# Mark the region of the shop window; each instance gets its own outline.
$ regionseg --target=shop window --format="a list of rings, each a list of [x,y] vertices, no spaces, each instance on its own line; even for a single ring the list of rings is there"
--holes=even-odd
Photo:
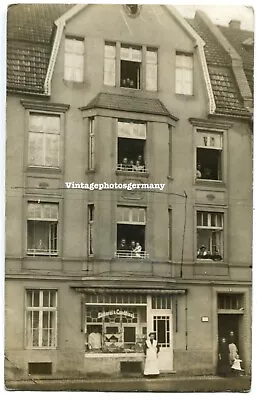
[[[56,348],[57,340],[57,290],[26,290],[26,342],[28,348]]]
[[[136,308],[137,307],[119,306],[96,306],[87,305],[86,308],[86,350],[91,351],[112,352],[143,351],[143,345],[144,337],[141,333],[141,329],[142,325],[145,326],[145,316],[146,310],[142,311],[142,307]]]
[[[223,250],[224,246],[223,239],[223,220],[225,214],[221,213],[202,211],[197,211],[197,259],[207,259],[215,261],[219,261],[223,260]]]
[[[219,133],[214,133],[199,131],[197,131],[197,138],[196,161],[196,179],[218,180],[218,181],[222,180],[222,158],[223,144],[222,135]]]
[[[147,172],[145,161],[145,157],[146,129],[146,124],[137,122],[122,120],[118,120],[118,145],[117,170],[120,171],[141,172]]]
[[[243,311],[244,299],[244,295],[242,294],[235,294],[219,293],[218,296],[218,309],[221,310],[238,310],[242,309]]]
[[[176,65],[175,74],[176,92],[177,94],[192,95],[193,93],[193,56],[190,54],[176,53]]]
[[[124,329],[124,344],[135,344],[136,340],[136,328],[134,327],[125,326]]]
[[[57,238],[58,216],[58,204],[51,203],[47,203],[29,202],[28,205],[27,230],[27,255],[50,256],[56,256],[58,253],[58,248],[57,246],[58,242]]]
[[[86,303],[103,304],[109,303],[110,304],[147,304],[147,296],[142,294],[125,294],[127,295],[119,294],[86,294]]]
[[[66,38],[65,41],[64,69],[64,79],[68,81],[79,82],[83,82],[84,74],[84,41],[80,39],[70,38]]]
[[[120,258],[145,258],[148,256],[145,251],[145,222],[146,224],[145,210],[144,208],[122,207],[118,207],[117,228],[117,249],[116,256]]]
[[[28,166],[49,167],[59,167],[60,151],[60,115],[51,115],[35,113],[30,113],[29,118],[29,127],[28,150]]]

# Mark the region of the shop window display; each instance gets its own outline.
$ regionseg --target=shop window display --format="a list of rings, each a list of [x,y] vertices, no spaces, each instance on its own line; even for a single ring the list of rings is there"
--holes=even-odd
[[[86,324],[85,328],[86,336],[86,351],[91,352],[143,352],[143,344],[145,339],[146,323],[146,307],[104,306],[86,306]]]

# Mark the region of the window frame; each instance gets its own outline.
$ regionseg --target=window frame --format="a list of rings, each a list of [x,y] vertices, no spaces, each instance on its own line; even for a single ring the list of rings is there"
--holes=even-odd
[[[59,319],[58,312],[58,289],[54,288],[34,288],[27,287],[25,290],[25,304],[24,311],[25,309],[24,321],[25,327],[24,331],[25,335],[24,334],[25,348],[27,349],[36,350],[40,349],[41,350],[53,350],[58,348],[58,317]],[[42,346],[43,330],[43,312],[47,311],[53,312],[55,321],[54,322],[54,345],[50,346]],[[33,346],[33,335],[31,336],[32,340],[31,346],[28,341],[28,335],[29,337],[28,328],[28,313],[34,311],[39,313],[39,324],[38,333],[39,341],[42,344],[38,346]],[[43,306],[43,292],[55,292],[55,306]],[[28,306],[28,291],[39,292],[39,302],[39,306]],[[41,333],[39,332],[41,328]],[[40,304],[41,300],[41,306]]]
[[[194,86],[194,72],[195,66],[194,57],[194,53],[179,51],[178,49],[175,53],[175,78],[174,76],[175,84],[175,89],[174,91],[176,95],[188,96],[190,97],[194,96],[195,87]],[[178,81],[180,82],[185,80],[185,70],[186,72],[190,71],[192,81],[190,82],[191,88],[190,92],[186,92],[185,90],[185,86],[183,86],[182,90],[178,92]],[[177,65],[178,63],[178,57],[187,57],[191,59],[192,63],[192,67],[186,67]],[[177,80],[177,75],[178,71],[180,71],[182,76],[182,79]]]
[[[103,74],[103,82],[104,86],[110,87],[114,87],[123,90],[145,91],[154,93],[159,91],[159,46],[155,47],[149,44],[149,45],[144,44],[144,45],[136,43],[127,43],[118,41],[108,40],[104,40],[104,50],[103,55],[104,53]],[[142,58],[140,68],[140,88],[135,88],[125,87],[121,86],[120,79],[121,81],[121,50],[122,46],[141,49]],[[113,46],[115,50],[115,73],[114,84],[107,84],[105,78],[105,66],[106,68],[105,59],[105,46]],[[146,55],[147,51],[155,51],[157,56],[156,79],[156,90],[147,88],[147,62]]]
[[[212,185],[225,185],[227,180],[227,130],[223,129],[201,126],[196,125],[193,129],[194,136],[193,145],[194,147],[193,152],[194,156],[193,177],[193,182],[197,184]],[[196,174],[197,170],[197,148],[198,150],[197,141],[197,136],[200,131],[207,134],[220,134],[222,137],[222,147],[220,161],[221,166],[220,167],[221,180],[205,179],[201,178],[197,178]],[[210,149],[214,149],[211,146]],[[202,146],[198,148],[203,148]]]
[[[227,208],[229,207],[211,206],[201,206],[197,205],[199,206],[193,207],[195,208],[194,219],[195,219],[194,224],[195,227],[194,232],[195,232],[194,237],[194,250],[193,252],[195,263],[210,263],[214,265],[214,266],[218,264],[225,264],[227,263],[228,251],[228,221]],[[222,213],[223,215],[223,256],[222,260],[218,261],[215,261],[210,258],[211,259],[205,259],[197,258],[197,231],[198,227],[197,222],[197,212],[218,213]]]
[[[116,172],[120,173],[143,174],[148,174],[147,161],[147,155],[146,151],[147,145],[147,139],[148,125],[147,121],[138,120],[125,118],[117,118],[116,121],[116,167],[115,165]],[[144,141],[144,151],[143,156],[144,164],[142,170],[143,171],[138,171],[127,169],[123,169],[121,164],[119,162],[119,139],[127,139]],[[120,136],[119,133],[119,123],[123,123],[121,122],[129,123],[132,125],[144,125],[145,134],[145,138],[141,138]]]
[[[57,249],[55,254],[54,254],[43,252],[42,253],[38,252],[29,253],[28,250],[28,221],[33,219],[28,219],[28,204],[31,203],[38,203],[38,198],[35,199],[34,197],[30,196],[25,199],[24,207],[25,223],[24,238],[23,245],[25,257],[31,258],[34,257],[41,257],[39,258],[45,257],[49,258],[53,257],[55,258],[60,257],[61,253],[61,218],[60,218],[62,210],[60,200],[54,199],[44,199],[42,202],[40,199],[40,203],[49,204],[56,204],[58,207],[58,211],[57,230],[56,238],[57,242]],[[42,219],[41,219],[41,221],[46,221]],[[49,222],[51,222],[50,219]]]
[[[89,203],[87,207],[87,256],[90,257],[94,257],[95,254],[94,249],[94,232],[95,214],[95,206],[93,203]],[[92,212],[93,214],[93,218],[91,221],[90,217],[90,213]],[[92,246],[92,252],[91,254],[90,249],[91,249],[90,242]]]
[[[96,117],[94,116],[90,117],[88,117],[88,170],[90,171],[94,171],[95,169],[95,139],[96,121]]]
[[[64,41],[64,50],[63,71],[63,77],[64,81],[69,82],[78,83],[76,84],[81,84],[84,82],[85,78],[85,39],[81,37],[65,36]],[[67,63],[66,58],[67,54],[71,55],[70,54],[78,56],[82,59],[82,66],[80,69],[77,65],[71,67],[73,72],[73,79],[69,79],[66,75],[66,66],[67,68],[66,61]],[[83,45],[83,53],[78,53],[74,51],[69,53],[66,49],[66,40],[81,42]],[[74,73],[76,77],[76,74],[77,70],[81,70],[82,72],[82,80],[74,79]]]

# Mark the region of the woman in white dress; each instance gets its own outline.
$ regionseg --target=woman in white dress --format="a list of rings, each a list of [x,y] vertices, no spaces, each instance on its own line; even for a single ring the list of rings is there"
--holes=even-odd
[[[149,339],[146,340],[145,345],[145,353],[146,357],[145,361],[144,374],[145,376],[154,377],[159,375],[160,373],[158,363],[158,354],[160,349],[156,339],[155,338],[155,334],[156,333],[152,332],[149,335]]]

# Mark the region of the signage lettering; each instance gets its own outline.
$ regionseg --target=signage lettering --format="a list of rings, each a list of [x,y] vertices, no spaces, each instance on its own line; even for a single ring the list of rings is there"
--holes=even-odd
[[[128,311],[124,310],[117,309],[115,310],[106,311],[102,312],[98,312],[98,318],[104,318],[108,316],[117,315],[124,316],[132,318],[135,318],[134,313],[132,313]]]

